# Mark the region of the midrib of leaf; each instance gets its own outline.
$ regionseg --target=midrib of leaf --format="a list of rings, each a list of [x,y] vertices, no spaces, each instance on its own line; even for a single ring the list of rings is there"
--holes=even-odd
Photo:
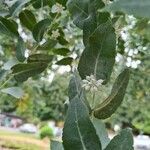
[[[22,1],[18,2],[20,1],[16,1],[12,6],[13,7],[16,5],[17,5],[17,8],[14,10],[14,7],[13,9],[14,11],[13,11],[12,15],[16,14],[18,10],[18,7],[19,7],[20,10],[20,6],[21,7],[30,1],[28,0],[24,0],[24,2],[22,2],[23,0]],[[18,4],[19,4],[20,5],[18,5]]]
[[[74,6],[82,12],[88,17],[88,14],[75,3]]]
[[[77,95],[79,96],[80,99],[80,95],[82,91],[79,91],[77,80],[75,77],[75,82],[77,91]]]
[[[22,13],[26,16],[25,17],[28,21],[31,26],[32,26],[33,21],[32,23],[30,19],[29,20],[26,14],[25,13],[25,12]]]
[[[4,23],[0,21],[0,24],[4,27],[7,32],[10,32],[7,28]]]
[[[112,94],[111,93],[111,98],[106,99],[105,101],[100,104],[102,106],[96,109],[102,109],[103,108],[110,103],[111,99],[112,101],[113,99],[117,94],[120,89],[124,83],[126,79],[126,76],[121,83],[118,89]]]
[[[39,30],[38,38],[37,38],[39,42],[41,39],[41,34],[44,27]]]
[[[97,74],[97,66],[98,66],[99,59],[102,49],[104,42],[106,38],[106,31],[101,45],[101,47],[96,58],[96,61],[95,61],[94,75],[96,77],[96,74]],[[107,30],[106,30],[107,31]]]
[[[43,9],[44,3],[44,2],[45,1],[41,0],[41,9]]]
[[[79,125],[78,120],[77,109],[77,105],[75,108],[75,119],[76,119],[75,123],[76,123],[79,136],[79,138],[80,138],[83,150],[87,150],[86,149],[82,136]]]
[[[20,53],[22,54],[19,56],[23,57],[22,56],[24,57],[24,44],[23,46],[24,42],[22,38],[22,41],[19,41],[22,43],[19,43],[19,46],[21,50]],[[20,46],[20,44],[21,44],[21,45]]]
[[[89,38],[95,33],[96,33],[99,28],[104,26],[108,24],[110,22],[111,23],[110,17],[106,23],[99,24],[94,31],[90,34]]]
[[[46,26],[45,24],[44,26],[40,28],[38,35],[38,40],[39,42],[41,38],[41,34],[43,30],[45,27],[49,28],[49,24],[48,26],[46,22]],[[43,37],[45,35],[44,33]],[[45,31],[45,33],[46,33],[46,32]]]

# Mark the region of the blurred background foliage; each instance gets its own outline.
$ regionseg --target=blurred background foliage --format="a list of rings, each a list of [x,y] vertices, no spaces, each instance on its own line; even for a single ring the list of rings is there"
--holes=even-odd
[[[28,121],[36,123],[40,121],[43,121],[51,119],[57,120],[63,120],[65,113],[65,107],[64,103],[68,100],[68,94],[67,89],[72,66],[76,66],[79,57],[83,51],[82,34],[80,30],[75,27],[69,19],[69,15],[67,11],[64,11],[54,24],[53,30],[59,27],[62,35],[58,40],[58,44],[52,43],[47,52],[40,48],[35,49],[35,41],[31,37],[31,33],[18,22],[20,31],[22,33],[22,37],[26,42],[27,48],[30,54],[34,53],[34,51],[41,52],[41,50],[50,54],[51,54],[53,48],[65,48],[69,49],[69,53],[67,53],[66,57],[73,57],[74,60],[71,66],[59,66],[53,63],[51,68],[47,68],[47,70],[40,75],[31,78],[23,84],[18,83],[12,78],[6,85],[6,87],[13,86],[21,86],[24,91],[24,96],[20,99],[16,99],[6,94],[0,93],[0,112],[6,112],[13,113],[23,117]],[[150,108],[150,80],[149,76],[150,72],[150,33],[150,22],[145,19],[139,19],[132,16],[126,16],[122,15],[115,23],[116,33],[119,38],[117,46],[117,51],[116,64],[111,78],[111,82],[100,90],[96,98],[98,102],[109,94],[112,84],[119,73],[125,66],[133,68],[129,86],[125,99],[122,105],[112,117],[105,121],[113,128],[117,124],[123,127],[125,125],[137,128],[141,132],[150,134],[150,114],[149,116]],[[10,69],[17,61],[15,52],[16,50],[16,41],[8,36],[0,34],[0,84],[3,84],[9,77]],[[38,21],[42,18],[46,18],[49,13],[49,8],[47,7],[42,8],[38,14],[33,6],[28,8],[33,11]],[[57,55],[53,62],[56,62],[65,57],[63,56]],[[4,10],[2,3],[0,6],[0,11]],[[89,95],[87,100],[91,101],[91,95]],[[49,14],[54,18],[53,14]],[[52,30],[47,33],[50,34]]]

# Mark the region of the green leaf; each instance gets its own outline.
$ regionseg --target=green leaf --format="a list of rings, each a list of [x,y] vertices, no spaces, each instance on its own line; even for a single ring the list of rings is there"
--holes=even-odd
[[[98,13],[97,10],[105,6],[104,5],[104,4],[102,0],[83,0],[85,1],[77,0],[68,0],[67,5],[68,9],[70,12],[73,18],[73,21],[75,25],[82,29],[83,29],[84,25],[85,22],[89,22],[89,19],[91,24],[93,24],[97,19],[100,20],[98,19],[103,19],[103,15]],[[100,23],[99,21],[98,26]],[[94,21],[93,23],[91,22]],[[90,23],[89,25],[90,28]]]
[[[91,113],[91,109],[89,104],[86,98],[85,92],[83,88],[82,87],[81,82],[82,82],[78,74],[77,73],[76,71],[71,78],[70,83],[69,81],[69,86],[68,90],[69,100],[71,101],[74,97],[79,96],[82,101],[84,102],[87,107],[89,111],[89,113]]]
[[[64,150],[62,143],[57,141],[51,140],[51,150]]]
[[[34,62],[36,63],[22,64],[18,64],[12,67],[11,70],[12,68],[12,72],[13,74],[15,79],[19,82],[23,82],[27,80],[28,78],[36,75],[41,73],[42,72],[47,68],[47,64],[46,63],[38,62]]]
[[[116,44],[116,40],[115,31],[110,21],[110,17],[109,13],[100,13],[96,10],[103,8],[105,5],[103,1],[101,0],[89,0],[83,1],[75,0],[77,1],[69,0],[67,4],[68,7],[76,25],[82,29],[83,29],[83,40],[85,47],[85,49],[81,57],[78,68],[79,73],[82,78],[83,79],[92,74],[98,79],[102,79],[106,81],[103,83],[106,83],[109,79],[115,62],[116,50],[115,52]]]
[[[19,36],[18,41],[16,49],[16,56],[19,61],[22,62],[26,59],[25,55],[26,47],[24,42],[22,38],[20,37]]]
[[[53,60],[53,56],[52,55],[40,54],[32,54],[34,55],[30,55],[27,61],[28,61],[28,63],[38,62],[47,63],[51,62]]]
[[[51,22],[51,20],[49,19],[45,19],[41,21],[36,24],[33,29],[33,33],[32,31],[34,39],[38,42],[42,41],[44,34],[49,26],[50,26]]]
[[[96,10],[100,9],[105,6],[104,2],[101,0],[91,0],[81,1],[77,0],[75,1],[72,0],[68,1],[68,7],[73,17],[74,21],[75,24],[82,29],[83,29],[83,40],[85,47],[85,49],[81,57],[78,68],[79,73],[82,79],[86,78],[86,76],[90,76],[91,74],[95,75],[96,79],[101,79],[105,80],[104,84],[105,83],[109,80],[115,62],[116,50],[115,51],[116,45],[116,38],[115,31],[110,21],[110,17],[109,13],[100,13]]]
[[[80,59],[79,65],[78,68],[79,73],[82,79],[86,78],[86,76],[90,76],[91,74],[95,75],[96,79],[102,79],[106,82],[108,81],[112,72],[113,67],[115,62],[116,50],[115,51],[116,45],[116,38],[115,31],[110,22],[109,21],[105,23],[98,26],[95,30],[89,37],[89,43],[86,47]]]
[[[107,13],[108,14],[104,13],[99,13],[98,14],[97,9],[99,9],[105,6],[105,5],[102,0],[92,0],[89,5],[88,10],[89,15],[87,19],[84,21],[83,28],[83,41],[85,46],[87,46],[87,43],[89,43],[89,39],[92,34],[93,34],[100,24],[105,23],[109,20],[110,20],[110,15]]]
[[[66,48],[60,48],[56,49],[53,49],[53,53],[58,55],[65,56],[70,52],[70,50]]]
[[[73,58],[69,57],[65,58],[64,58],[57,62],[55,63],[58,65],[71,65],[73,61]]]
[[[14,21],[1,17],[0,18],[0,31],[1,33],[13,36],[17,36],[18,37],[19,36],[19,32],[18,34],[16,23]]]
[[[59,44],[63,45],[67,45],[69,42],[62,36],[60,36],[56,39],[58,39]]]
[[[48,39],[45,43],[37,47],[37,50],[48,50],[46,51],[53,49],[57,43],[57,41],[56,40]]]
[[[6,74],[6,70],[2,70],[4,69],[0,70],[0,81],[3,80]]]
[[[64,6],[66,6],[67,0],[56,0],[56,2],[62,4]]]
[[[105,125],[101,120],[97,119],[94,117],[92,118],[92,122],[96,130],[97,135],[98,135],[102,145],[102,149],[106,148],[106,147],[110,141],[110,139],[109,139],[107,131]]]
[[[79,97],[80,96],[75,96],[71,101],[69,106],[67,115],[63,131],[63,141],[64,149],[67,150],[100,150],[102,149],[101,146],[98,136],[96,134],[95,128],[90,120],[89,115],[87,108],[83,102]]]
[[[37,9],[38,9],[42,7],[47,6],[47,5],[51,7],[51,6],[55,4],[55,0],[31,0],[31,4],[32,3],[34,8]]]
[[[31,11],[27,10],[22,11],[19,15],[19,18],[23,26],[24,26],[31,31],[32,31],[33,28],[36,23],[36,19],[34,15]]]
[[[60,35],[60,36],[56,38],[58,39],[54,41],[56,41],[61,45],[66,46],[64,45],[68,45],[69,42],[65,39],[65,34],[63,30],[65,30],[63,28],[59,27],[59,24],[54,24],[53,29],[52,31],[52,29],[48,31],[48,33],[51,37],[52,33],[53,30],[58,30]],[[54,19],[56,17],[55,15]],[[52,39],[51,38],[51,40],[52,40]]]
[[[84,22],[85,20],[88,16],[88,5],[90,1],[91,0],[83,0],[85,1],[81,0],[68,0],[67,5],[68,9],[70,12],[73,18],[73,20],[74,24],[78,26],[78,27],[82,29],[83,27]]]
[[[129,81],[130,73],[129,69],[125,69],[117,78],[113,86],[111,93],[107,99],[105,100],[94,109],[94,115],[96,118],[103,119],[109,118],[117,109],[121,104],[123,100],[126,90],[127,86]]]
[[[9,87],[11,88],[6,88],[1,90],[1,92],[6,93],[4,94],[8,94],[14,97],[19,99],[20,98],[24,95],[24,94],[23,90],[19,87]]]
[[[108,145],[105,150],[134,150],[133,145],[133,137],[132,133],[130,129],[125,129],[121,131],[118,135],[114,137]]]
[[[68,92],[70,101],[71,100],[76,96],[78,96],[76,95],[80,96],[83,90],[81,83],[82,81],[78,75],[76,74],[78,73],[74,73],[72,77],[71,78],[70,83],[69,81],[69,85]]]
[[[10,13],[12,17],[13,15],[13,17],[17,15],[18,15],[25,5],[26,4],[31,0],[17,0],[10,8]]]
[[[121,12],[126,13],[130,15],[133,15],[137,17],[142,17],[150,19],[150,0],[116,0],[118,1],[113,1],[115,2],[111,3],[104,8],[104,11],[115,12]]]
[[[8,14],[10,13],[6,10],[2,10],[4,9],[0,10],[0,16],[3,17],[10,15]]]

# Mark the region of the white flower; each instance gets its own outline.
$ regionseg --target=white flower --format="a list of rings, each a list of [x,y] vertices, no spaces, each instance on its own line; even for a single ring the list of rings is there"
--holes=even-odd
[[[84,90],[90,90],[92,92],[98,91],[98,89],[102,84],[104,80],[101,79],[97,80],[96,79],[94,75],[89,75],[91,76],[87,76],[86,79],[82,80],[83,84],[82,87],[86,89]]]
[[[56,4],[52,6],[51,12],[54,13],[60,13],[64,10],[65,6],[64,8],[61,4],[57,3]]]
[[[64,104],[65,105],[69,105],[70,102],[69,99],[67,99]]]
[[[100,79],[97,81],[97,86],[101,86],[104,80]]]
[[[53,30],[52,33],[51,37],[56,40],[60,35],[58,28],[57,30]]]

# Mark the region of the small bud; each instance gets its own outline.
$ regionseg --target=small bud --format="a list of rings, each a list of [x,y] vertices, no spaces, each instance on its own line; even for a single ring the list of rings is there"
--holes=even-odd
[[[101,86],[104,80],[101,79],[97,81],[97,86]]]
[[[99,91],[97,90],[99,89],[95,86],[91,87],[90,91],[93,92]]]
[[[54,31],[53,29],[51,37],[56,40],[60,35],[58,28],[57,30]]]
[[[86,85],[85,88],[85,90],[88,90],[86,91],[90,90],[90,86],[88,85]]]
[[[83,80],[83,84],[82,87],[86,89],[84,90],[91,90],[89,91],[94,92],[98,91],[98,87],[102,85],[103,81],[102,79],[96,80],[95,76],[93,75],[89,75],[91,76],[86,76],[86,79]]]
[[[51,12],[54,13],[61,13],[64,9],[64,8],[61,4],[57,3],[56,4],[52,6]]]
[[[82,80],[83,82],[83,84],[88,84],[90,82],[86,80]]]

